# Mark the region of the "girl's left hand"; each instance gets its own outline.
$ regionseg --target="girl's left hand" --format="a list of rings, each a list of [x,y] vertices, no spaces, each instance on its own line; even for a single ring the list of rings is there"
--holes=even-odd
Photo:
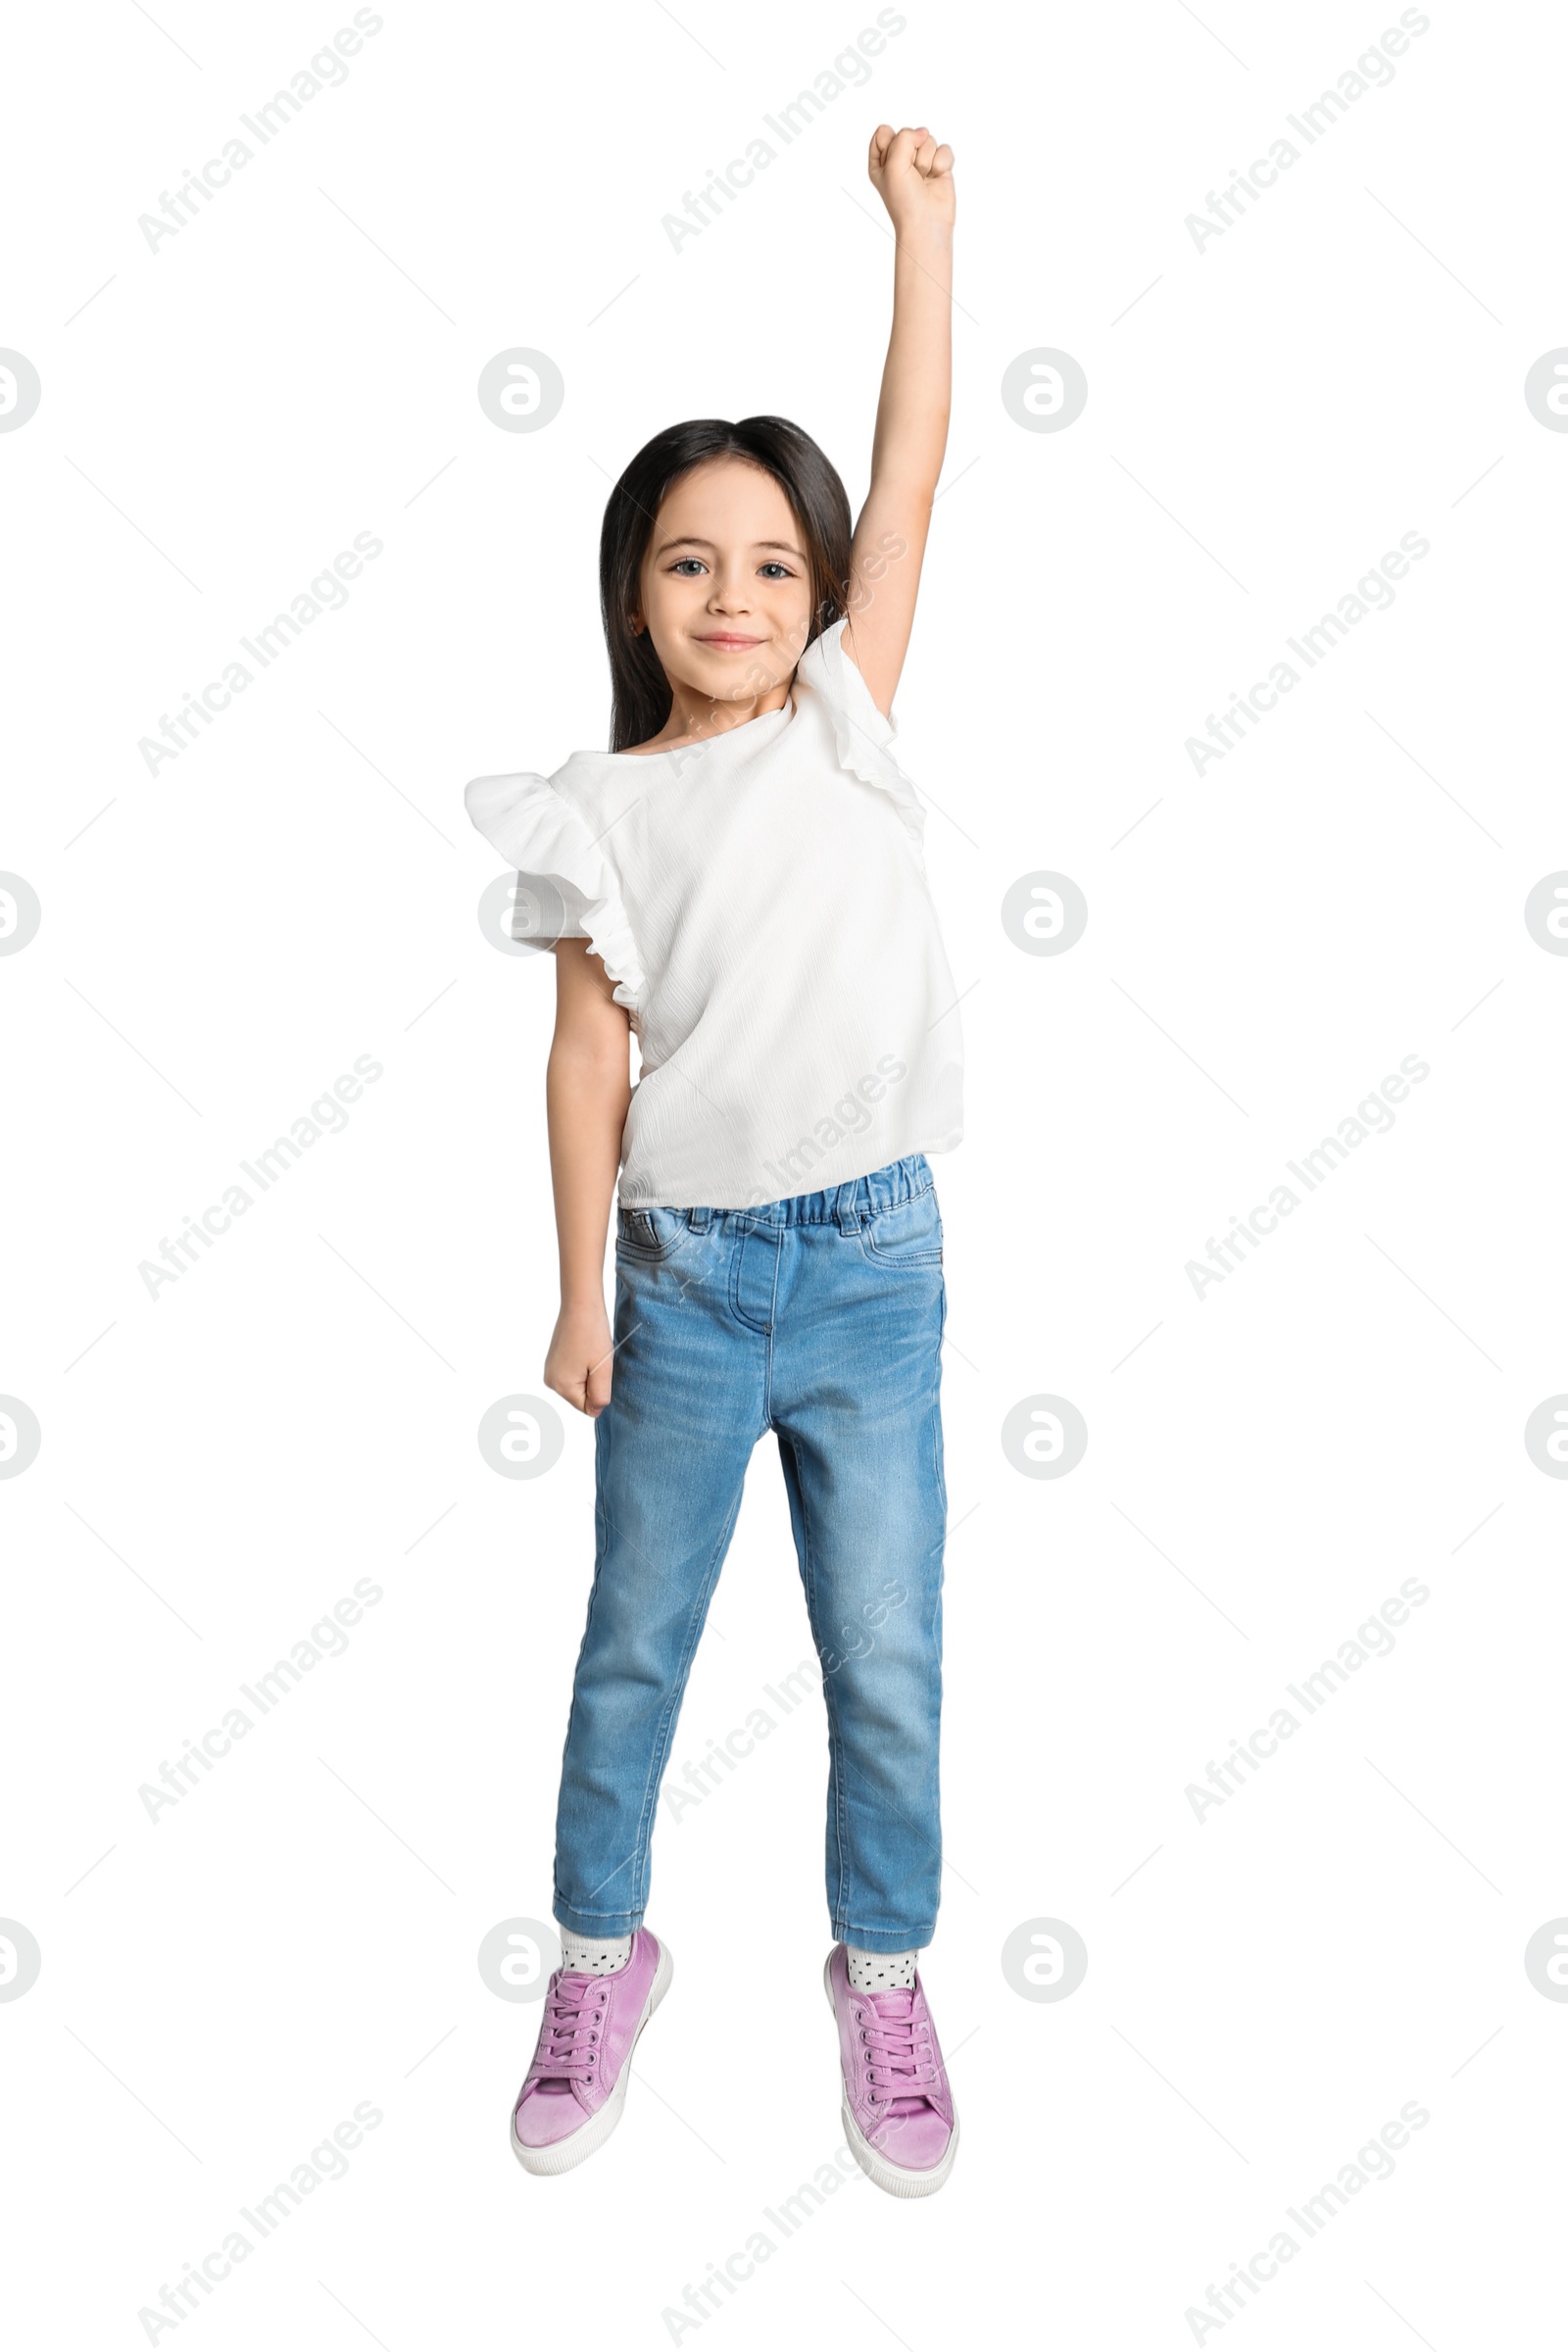
[[[953,149],[937,143],[926,126],[901,128],[896,132],[885,122],[873,132],[868,157],[868,176],[881,197],[898,233],[931,224],[952,227],[956,210]]]

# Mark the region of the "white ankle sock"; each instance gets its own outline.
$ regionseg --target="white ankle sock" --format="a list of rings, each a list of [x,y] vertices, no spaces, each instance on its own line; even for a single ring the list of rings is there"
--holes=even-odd
[[[864,1952],[852,1945],[846,1945],[850,1986],[857,1991],[876,1992],[910,1988],[914,1985],[917,1956],[916,1951],[894,1954]]]
[[[618,1937],[583,1937],[562,1930],[562,1966],[568,1971],[599,1975],[614,1973],[625,1967],[630,1957],[633,1938],[629,1936]]]

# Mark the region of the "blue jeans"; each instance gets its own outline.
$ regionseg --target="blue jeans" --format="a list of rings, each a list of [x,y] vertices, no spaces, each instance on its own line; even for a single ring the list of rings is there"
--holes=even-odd
[[[874,1952],[921,1948],[935,1932],[940,1877],[938,1749],[941,1690],[941,1595],[946,1508],[939,1387],[946,1304],[940,1217],[929,1164],[918,1154],[829,1190],[742,1210],[659,1207],[618,1211],[612,1398],[596,1423],[597,1564],[572,1696],[558,1809],[555,1918],[578,1935],[621,1936],[641,1926],[648,1894],[652,1824],[691,1664],[732,1534],[752,1448],[768,1429],[777,1437],[811,1631],[822,1666],[829,1754],[825,1882],[833,1936]]]

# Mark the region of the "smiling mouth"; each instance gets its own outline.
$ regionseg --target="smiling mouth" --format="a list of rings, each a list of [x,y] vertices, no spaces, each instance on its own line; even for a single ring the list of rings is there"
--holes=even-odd
[[[725,632],[720,632],[698,637],[697,642],[720,651],[734,651],[749,650],[766,641],[762,638]]]

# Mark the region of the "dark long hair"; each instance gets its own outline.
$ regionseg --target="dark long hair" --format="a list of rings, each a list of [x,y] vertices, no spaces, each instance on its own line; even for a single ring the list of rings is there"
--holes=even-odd
[[[657,736],[669,717],[673,693],[647,631],[634,633],[630,619],[641,599],[641,569],[660,505],[675,481],[694,466],[714,458],[735,457],[754,463],[780,483],[801,530],[809,566],[813,608],[808,642],[836,621],[848,607],[851,520],[848,497],[839,474],[816,443],[799,427],[783,417],[760,416],[740,420],[701,419],[676,424],[656,435],[634,457],[613,488],[605,512],[601,540],[601,602],[612,681],[612,751],[621,752]]]

